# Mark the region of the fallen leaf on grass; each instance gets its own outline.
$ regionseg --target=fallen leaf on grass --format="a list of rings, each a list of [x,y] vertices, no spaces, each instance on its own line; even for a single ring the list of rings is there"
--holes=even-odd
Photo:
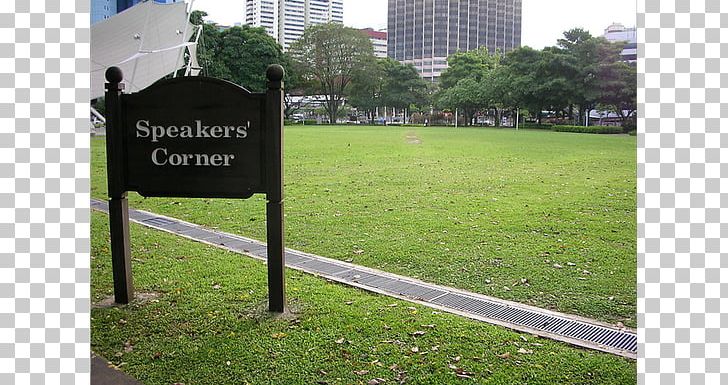
[[[518,351],[518,353],[525,354],[532,354],[533,352],[532,350],[528,350],[523,348],[520,348]]]
[[[436,325],[432,324],[428,324],[426,325],[420,325],[421,327],[426,328],[431,328],[429,329],[435,328]]]
[[[359,371],[354,371],[354,374],[359,375],[365,375],[369,373],[369,371],[367,370],[357,370]]]
[[[576,263],[571,262],[567,262],[567,265],[570,266],[576,266]]]
[[[559,269],[563,267],[564,266],[559,265],[561,264],[556,263],[552,265],[554,266],[552,267]]]
[[[504,359],[508,359],[512,357],[511,356],[510,352],[507,352],[502,354],[496,355],[499,357]]]
[[[345,340],[344,338],[339,338],[341,339],[338,339],[334,342],[338,344],[342,344],[346,341]]]
[[[380,378],[375,378],[370,380],[366,383],[369,385],[378,385],[383,383],[386,382],[386,379]]]
[[[221,288],[220,284],[216,284],[218,283],[215,284],[211,287],[216,290],[220,289]]]
[[[426,333],[423,331],[416,331],[410,334],[414,337],[416,337],[422,336]]]
[[[288,334],[281,332],[277,333],[275,333],[270,336],[275,339],[281,339],[283,338]]]
[[[133,346],[130,341],[128,341],[124,343],[123,351],[126,353],[133,351]]]
[[[412,348],[411,347],[411,352],[413,353],[417,353],[419,352],[419,348],[416,346]]]

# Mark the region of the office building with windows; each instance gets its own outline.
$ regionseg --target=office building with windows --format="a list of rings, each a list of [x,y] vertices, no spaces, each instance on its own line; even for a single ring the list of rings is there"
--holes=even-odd
[[[492,52],[499,51],[503,53],[521,46],[521,38],[522,0],[388,0],[388,56],[401,62],[413,64],[424,78],[435,82],[447,67],[447,57],[453,53],[485,47]]]
[[[91,24],[107,19],[143,1],[152,1],[150,0],[91,0],[90,7],[91,5]],[[179,2],[184,0],[153,0],[154,2],[164,4]]]
[[[264,27],[269,35],[273,37],[286,49],[295,41],[302,36],[305,28],[310,25],[320,24],[330,22],[343,23],[343,0],[246,0],[245,13],[245,24],[257,27]]]
[[[387,31],[376,31],[371,28],[359,29],[364,34],[365,34],[372,44],[373,48],[374,55],[379,58],[387,58]]]
[[[637,32],[635,27],[627,28],[622,24],[618,23],[614,23],[606,28],[603,37],[607,40],[613,42],[624,42],[625,46],[621,52],[621,56],[624,61],[630,63],[636,63],[637,59]]]

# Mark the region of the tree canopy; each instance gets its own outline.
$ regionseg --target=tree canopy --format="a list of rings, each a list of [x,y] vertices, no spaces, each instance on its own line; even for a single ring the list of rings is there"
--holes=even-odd
[[[357,69],[364,67],[371,62],[373,55],[373,46],[367,37],[359,31],[336,23],[327,23],[307,27],[304,31],[303,36],[291,45],[289,51],[294,69],[305,79],[313,81],[325,98],[326,112],[331,122],[335,122],[337,118],[348,86],[351,82]]]
[[[266,33],[264,28],[256,28],[248,26],[226,28],[221,31],[217,25],[204,22],[205,11],[193,11],[190,19],[192,23],[203,25],[203,34],[198,45],[198,60],[202,67],[204,75],[225,79],[257,92],[265,90],[266,84],[265,71],[270,64],[285,64],[281,46],[270,36]]]
[[[564,38],[558,40],[557,45],[538,50],[522,46],[503,55],[482,49],[454,54],[448,58],[449,67],[442,75],[437,100],[440,107],[461,109],[468,119],[478,111],[495,111],[497,125],[499,121],[499,113],[506,110],[526,108],[540,121],[542,110],[568,111],[567,116],[573,116],[571,110],[575,107],[578,112],[575,122],[582,123],[588,111],[600,106],[615,112],[624,120],[628,119],[636,108],[636,75],[634,66],[621,61],[620,54],[624,44],[610,42],[600,37],[593,37],[586,31],[577,28],[564,32]]]

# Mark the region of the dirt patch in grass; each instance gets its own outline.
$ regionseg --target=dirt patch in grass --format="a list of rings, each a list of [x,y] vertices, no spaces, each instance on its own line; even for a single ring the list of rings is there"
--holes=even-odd
[[[416,145],[422,144],[422,140],[417,136],[415,132],[408,132],[405,137],[406,143],[411,144],[418,144]]]

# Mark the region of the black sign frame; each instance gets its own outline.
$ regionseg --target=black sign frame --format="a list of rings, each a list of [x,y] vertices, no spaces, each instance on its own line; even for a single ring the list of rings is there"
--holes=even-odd
[[[276,64],[267,68],[267,92],[254,94],[237,85],[220,79],[205,77],[184,77],[162,80],[135,94],[124,94],[123,73],[117,66],[106,70],[106,138],[110,231],[115,303],[126,304],[134,297],[129,236],[127,191],[135,191],[146,197],[248,198],[257,193],[266,193],[267,242],[269,311],[280,313],[285,309],[283,194],[283,67]]]

